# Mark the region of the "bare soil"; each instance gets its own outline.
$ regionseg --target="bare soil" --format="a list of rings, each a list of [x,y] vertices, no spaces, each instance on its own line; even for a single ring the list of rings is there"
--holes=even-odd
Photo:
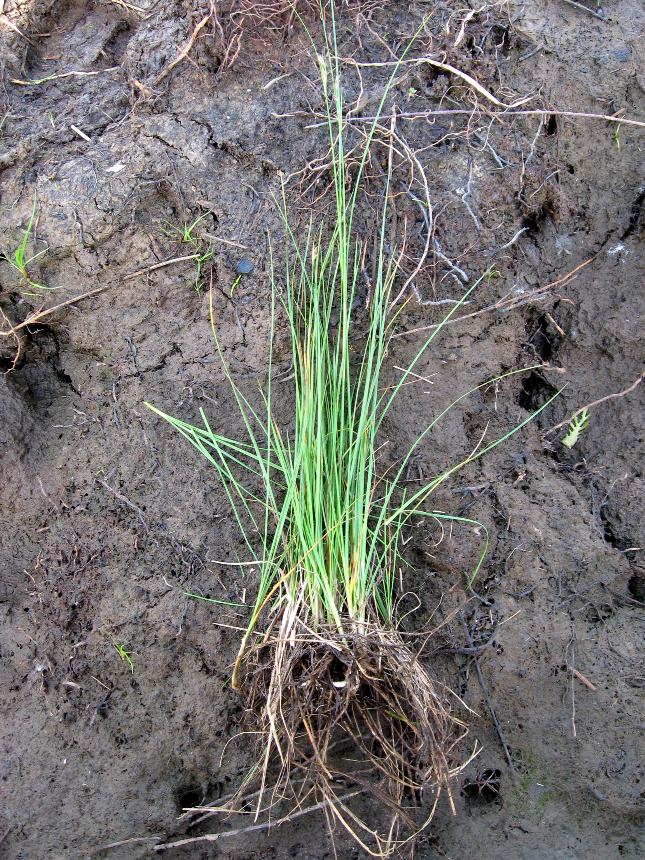
[[[221,342],[237,380],[252,387],[266,374],[270,297],[268,235],[280,236],[272,197],[284,177],[324,154],[324,130],[307,128],[320,101],[313,58],[300,27],[285,16],[263,25],[249,17],[233,64],[235,27],[220,4],[223,37],[211,20],[186,58],[167,72],[209,4],[139,0],[143,12],[109,0],[6,0],[0,19],[0,57],[3,68],[0,220],[3,251],[14,248],[37,195],[38,211],[33,278],[59,290],[43,299],[51,305],[100,286],[105,290],[20,330],[20,355],[11,336],[0,342],[1,547],[0,618],[2,736],[0,854],[8,860],[151,857],[156,842],[240,825],[239,819],[190,827],[177,821],[182,808],[216,800],[236,789],[254,759],[239,700],[227,683],[246,615],[187,597],[186,592],[242,603],[253,590],[254,574],[222,565],[245,552],[221,489],[197,454],[145,409],[144,400],[189,419],[204,408],[215,425],[234,435],[240,423],[212,343],[206,293],[195,291],[193,262],[175,264],[128,279],[137,270],[192,252],[169,229],[209,212],[198,231],[217,237],[204,277],[212,277]],[[420,450],[410,482],[431,474],[517,423],[566,382],[562,395],[531,426],[461,474],[434,502],[438,508],[483,522],[492,534],[491,553],[470,594],[464,586],[481,538],[469,526],[442,536],[427,522],[410,531],[408,586],[421,602],[409,626],[420,629],[461,603],[468,634],[455,618],[427,648],[426,663],[472,707],[469,753],[477,739],[484,747],[455,786],[456,817],[444,801],[415,855],[420,858],[634,858],[643,856],[643,632],[645,509],[645,384],[592,408],[589,427],[570,451],[549,430],[585,404],[625,390],[644,372],[643,129],[553,114],[491,120],[492,105],[481,101],[478,112],[398,124],[421,154],[430,185],[440,249],[472,280],[493,263],[499,275],[485,280],[464,313],[489,307],[512,292],[517,306],[487,311],[449,326],[417,370],[431,381],[407,386],[386,428],[393,458],[453,397],[503,370],[544,362],[549,365],[464,400]],[[644,9],[639,0],[606,0],[603,20],[559,0],[482,11],[468,21],[458,47],[459,24],[474,3],[437,3],[435,40],[448,61],[508,103],[534,92],[533,106],[645,118]],[[163,857],[348,858],[362,856],[341,831],[332,846],[322,815],[311,815],[272,830],[187,846]],[[402,46],[429,6],[395,0],[361,23],[354,6],[342,19],[343,54],[380,62],[390,57],[373,33]],[[473,93],[461,79],[420,65],[396,83],[398,112],[473,108]],[[434,324],[447,307],[412,301],[399,322],[391,357],[392,375],[423,343],[420,328]],[[5,330],[41,307],[7,263],[0,263],[0,302]],[[455,299],[464,287],[442,258],[432,254],[415,284],[424,300]],[[412,255],[422,245],[423,213],[404,192],[396,201],[399,220],[408,224]],[[292,179],[304,215],[324,207],[325,171],[314,188]],[[379,80],[366,73],[361,113],[369,116]],[[255,265],[229,298],[237,264],[243,256]],[[93,72],[20,84],[73,71]],[[281,408],[290,420],[287,382]]]

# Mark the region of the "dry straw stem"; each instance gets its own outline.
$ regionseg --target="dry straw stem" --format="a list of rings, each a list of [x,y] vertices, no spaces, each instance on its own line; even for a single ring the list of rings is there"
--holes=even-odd
[[[370,62],[360,62],[344,58],[337,58],[342,62],[346,62],[361,68],[382,68],[395,66],[397,69],[404,65],[422,65],[427,64],[458,77],[485,99],[496,106],[506,109],[512,110],[530,101],[533,96],[527,96],[509,104],[498,99],[470,75],[453,66],[429,57],[422,57],[413,59],[400,61]]]
[[[120,66],[117,66],[97,71],[87,71],[77,70],[61,73],[53,74],[37,79],[29,79],[25,80],[19,79],[11,79],[11,83],[22,86],[38,86],[51,81],[71,77],[91,77],[98,76],[120,70]]]
[[[310,806],[299,808],[288,814],[271,821],[263,822],[243,827],[232,829],[218,833],[205,834],[201,836],[191,837],[153,846],[154,851],[160,853],[167,850],[192,844],[218,841],[224,838],[228,838],[275,828],[309,814],[326,809],[326,801],[323,800]],[[359,795],[361,791],[353,791],[340,796],[339,801],[344,802]]]
[[[611,115],[554,109],[536,109],[493,111],[486,112],[487,116],[500,121],[508,117],[529,116],[539,116],[543,117],[558,116],[573,118],[600,120],[640,128],[645,128],[645,121],[624,117],[620,111]],[[397,113],[397,119],[404,120],[428,119],[432,117],[443,116],[473,115],[478,108],[459,108],[455,109],[441,109],[413,112],[404,111]],[[353,122],[372,123],[375,117],[365,116],[351,118]],[[325,126],[324,121],[306,125],[305,128],[313,128]],[[384,114],[380,119],[387,120],[388,116]]]
[[[4,0],[0,0],[0,19],[12,30],[32,46],[35,44],[11,19],[8,13],[4,9]]]
[[[124,276],[124,281],[132,280],[144,274],[148,274],[174,264],[196,260],[200,258],[201,254],[197,253],[173,258],[149,266]]]
[[[594,10],[580,3],[575,0],[563,0],[564,3],[588,14],[604,23],[610,23],[612,20],[600,14]]]

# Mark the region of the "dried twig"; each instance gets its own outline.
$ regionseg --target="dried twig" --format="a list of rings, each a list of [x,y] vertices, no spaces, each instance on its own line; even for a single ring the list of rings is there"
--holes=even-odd
[[[352,59],[351,64],[355,66],[366,67],[382,67],[391,66],[420,65],[427,64],[458,77],[488,101],[498,107],[513,109],[531,100],[534,96],[527,96],[510,104],[500,101],[474,78],[461,70],[453,66],[428,57],[421,57],[412,59],[381,62],[358,62]],[[340,61],[346,62],[345,58],[339,57]]]
[[[572,665],[569,665],[568,668],[571,673],[574,676],[589,689],[595,692],[598,688],[587,678]]]
[[[131,844],[138,844],[150,842],[157,842],[162,838],[159,836],[152,836],[148,837],[134,837],[99,846],[91,851],[92,854],[96,854]]]
[[[571,718],[573,738],[577,738],[576,715],[575,692],[574,673],[572,672],[570,681],[571,695]],[[575,660],[575,649],[574,640],[573,637],[566,649],[571,648],[571,664],[569,668],[572,666]]]
[[[601,404],[609,400],[614,399],[621,398],[629,394],[637,388],[645,378],[645,372],[643,372],[636,380],[625,389],[619,392],[615,392],[604,396],[589,403],[581,407],[574,412],[567,418],[547,431],[546,430],[545,436],[555,432],[563,427],[568,425],[573,419],[583,412]]]
[[[325,809],[329,806],[329,800],[324,800],[318,803],[303,809],[299,809],[273,821],[269,821],[217,833],[205,834],[200,836],[178,840],[170,843],[163,843],[152,847],[155,853],[178,847],[201,842],[214,842],[220,839],[274,828],[308,814]],[[337,802],[343,802],[362,793],[362,789],[344,795],[337,798]]]
[[[503,119],[508,117],[527,116],[559,116],[573,118],[600,120],[640,128],[645,128],[645,121],[624,117],[619,110],[613,115],[555,109],[536,109],[494,111],[486,114],[494,119]],[[404,120],[427,119],[437,116],[473,115],[475,108],[451,108],[412,112],[397,112],[397,120]],[[363,116],[359,117],[352,117],[352,121],[370,123],[374,121],[374,116]],[[326,122],[322,121],[305,126],[308,129],[326,126]],[[389,117],[384,114],[380,118],[384,123]],[[273,114],[274,117],[280,118],[280,114]]]
[[[27,319],[7,330],[0,331],[0,336],[8,337],[9,336],[15,337],[17,331],[35,323],[52,313],[64,307],[103,291],[108,288],[105,286],[97,288],[74,297],[58,304],[50,308],[43,309],[30,315]]]
[[[54,74],[38,79],[29,79],[25,80],[17,79],[11,79],[11,83],[22,86],[37,86],[50,81],[70,77],[89,77],[102,75],[111,72],[119,70],[121,66],[115,66],[109,68],[97,71],[86,71],[76,70],[62,73]]]
[[[142,275],[147,274],[173,264],[183,262],[195,260],[203,255],[196,253],[194,254],[174,258],[154,264],[150,266],[124,276],[123,280],[126,281],[133,279]]]
[[[594,10],[587,7],[580,3],[575,0],[561,0],[566,4],[582,11],[605,23],[610,23],[610,19],[607,18]]]
[[[497,302],[474,312],[453,318],[444,323],[432,324],[393,334],[392,338],[402,337],[421,332],[431,330],[440,326],[449,325],[486,314],[495,311],[506,311],[514,309],[541,298],[550,290],[558,286],[562,286],[574,279],[581,270],[595,260],[597,254],[578,265],[568,273],[552,282],[529,293],[509,293]]]
[[[4,9],[4,0],[0,4],[0,16],[5,24],[12,30],[31,45],[34,46],[35,44],[28,36],[19,29],[17,25],[12,22],[8,14]]]
[[[227,245],[245,250],[249,249],[247,245],[209,233],[203,233],[204,237]]]

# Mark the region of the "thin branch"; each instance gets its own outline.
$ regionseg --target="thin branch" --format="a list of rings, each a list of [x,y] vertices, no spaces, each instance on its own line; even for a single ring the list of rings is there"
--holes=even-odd
[[[22,322],[12,327],[8,330],[0,331],[0,336],[6,337],[11,336],[15,336],[16,332],[21,329],[37,322],[44,317],[64,307],[88,297],[99,293],[107,289],[107,286],[103,286],[76,296],[52,307],[34,313]]]
[[[445,325],[450,325],[486,314],[495,311],[508,311],[524,305],[530,301],[542,298],[546,292],[558,286],[562,286],[568,283],[576,277],[579,271],[595,260],[597,254],[581,263],[565,275],[546,285],[526,294],[508,294],[495,303],[468,314],[453,318],[445,322],[418,327],[413,329],[392,334],[392,339],[406,336],[433,329]]]
[[[611,115],[555,109],[537,109],[509,110],[490,112],[488,115],[495,119],[519,116],[559,116],[573,118],[600,120],[640,128],[645,128],[645,121],[628,118],[621,115],[617,112]],[[436,116],[472,115],[477,109],[456,108],[458,109],[442,109],[414,112],[403,112],[397,113],[397,120],[427,119]],[[374,117],[366,116],[350,118],[353,123],[374,121]],[[320,122],[307,125],[307,129],[325,126],[327,122]],[[384,115],[380,119],[384,121],[389,117]],[[279,117],[280,115],[273,114],[273,116]]]
[[[634,382],[625,389],[619,392],[615,392],[604,396],[589,403],[579,408],[563,421],[546,431],[545,436],[555,432],[563,427],[568,425],[573,419],[583,412],[612,399],[621,398],[629,394],[637,388],[645,378],[645,372],[643,372]]]
[[[102,75],[111,72],[119,70],[121,66],[115,66],[109,68],[97,71],[87,71],[75,70],[67,72],[49,75],[39,79],[28,79],[24,80],[18,79],[11,79],[11,83],[22,86],[37,86],[50,81],[70,77],[89,77]]]
[[[127,281],[152,272],[173,264],[183,262],[195,260],[203,255],[196,253],[190,255],[174,258],[157,263],[145,268],[129,274],[125,276],[123,280]]]
[[[510,104],[500,101],[474,78],[461,70],[453,66],[428,57],[421,57],[413,59],[382,62],[358,62],[352,59],[351,64],[355,66],[366,67],[378,67],[427,64],[458,77],[487,100],[496,106],[508,109],[512,109],[528,102],[534,96],[527,96]],[[345,58],[338,57],[342,61],[346,61]]]
[[[584,12],[605,23],[610,23],[610,19],[609,19],[595,11],[574,0],[562,0],[564,3]]]
[[[159,836],[151,836],[149,837],[135,837],[118,841],[100,846],[92,850],[91,854],[95,854],[132,844],[138,844],[150,842],[158,842],[161,837]]]

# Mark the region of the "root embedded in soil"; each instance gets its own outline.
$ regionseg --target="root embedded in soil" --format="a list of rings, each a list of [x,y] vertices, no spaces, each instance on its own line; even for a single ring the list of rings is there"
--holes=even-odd
[[[371,854],[384,857],[429,825],[444,790],[452,806],[450,782],[462,768],[451,761],[452,751],[467,733],[465,724],[450,710],[450,692],[431,676],[397,632],[374,622],[360,624],[343,618],[343,634],[330,627],[313,632],[293,608],[282,611],[261,640],[247,647],[241,661],[239,686],[246,700],[254,730],[259,733],[262,756],[260,790],[257,794],[256,815],[280,802],[291,800],[296,807],[323,801],[330,826],[337,821]],[[370,797],[369,821],[344,801],[348,787]],[[271,790],[266,788],[268,767],[277,760],[280,772]]]

